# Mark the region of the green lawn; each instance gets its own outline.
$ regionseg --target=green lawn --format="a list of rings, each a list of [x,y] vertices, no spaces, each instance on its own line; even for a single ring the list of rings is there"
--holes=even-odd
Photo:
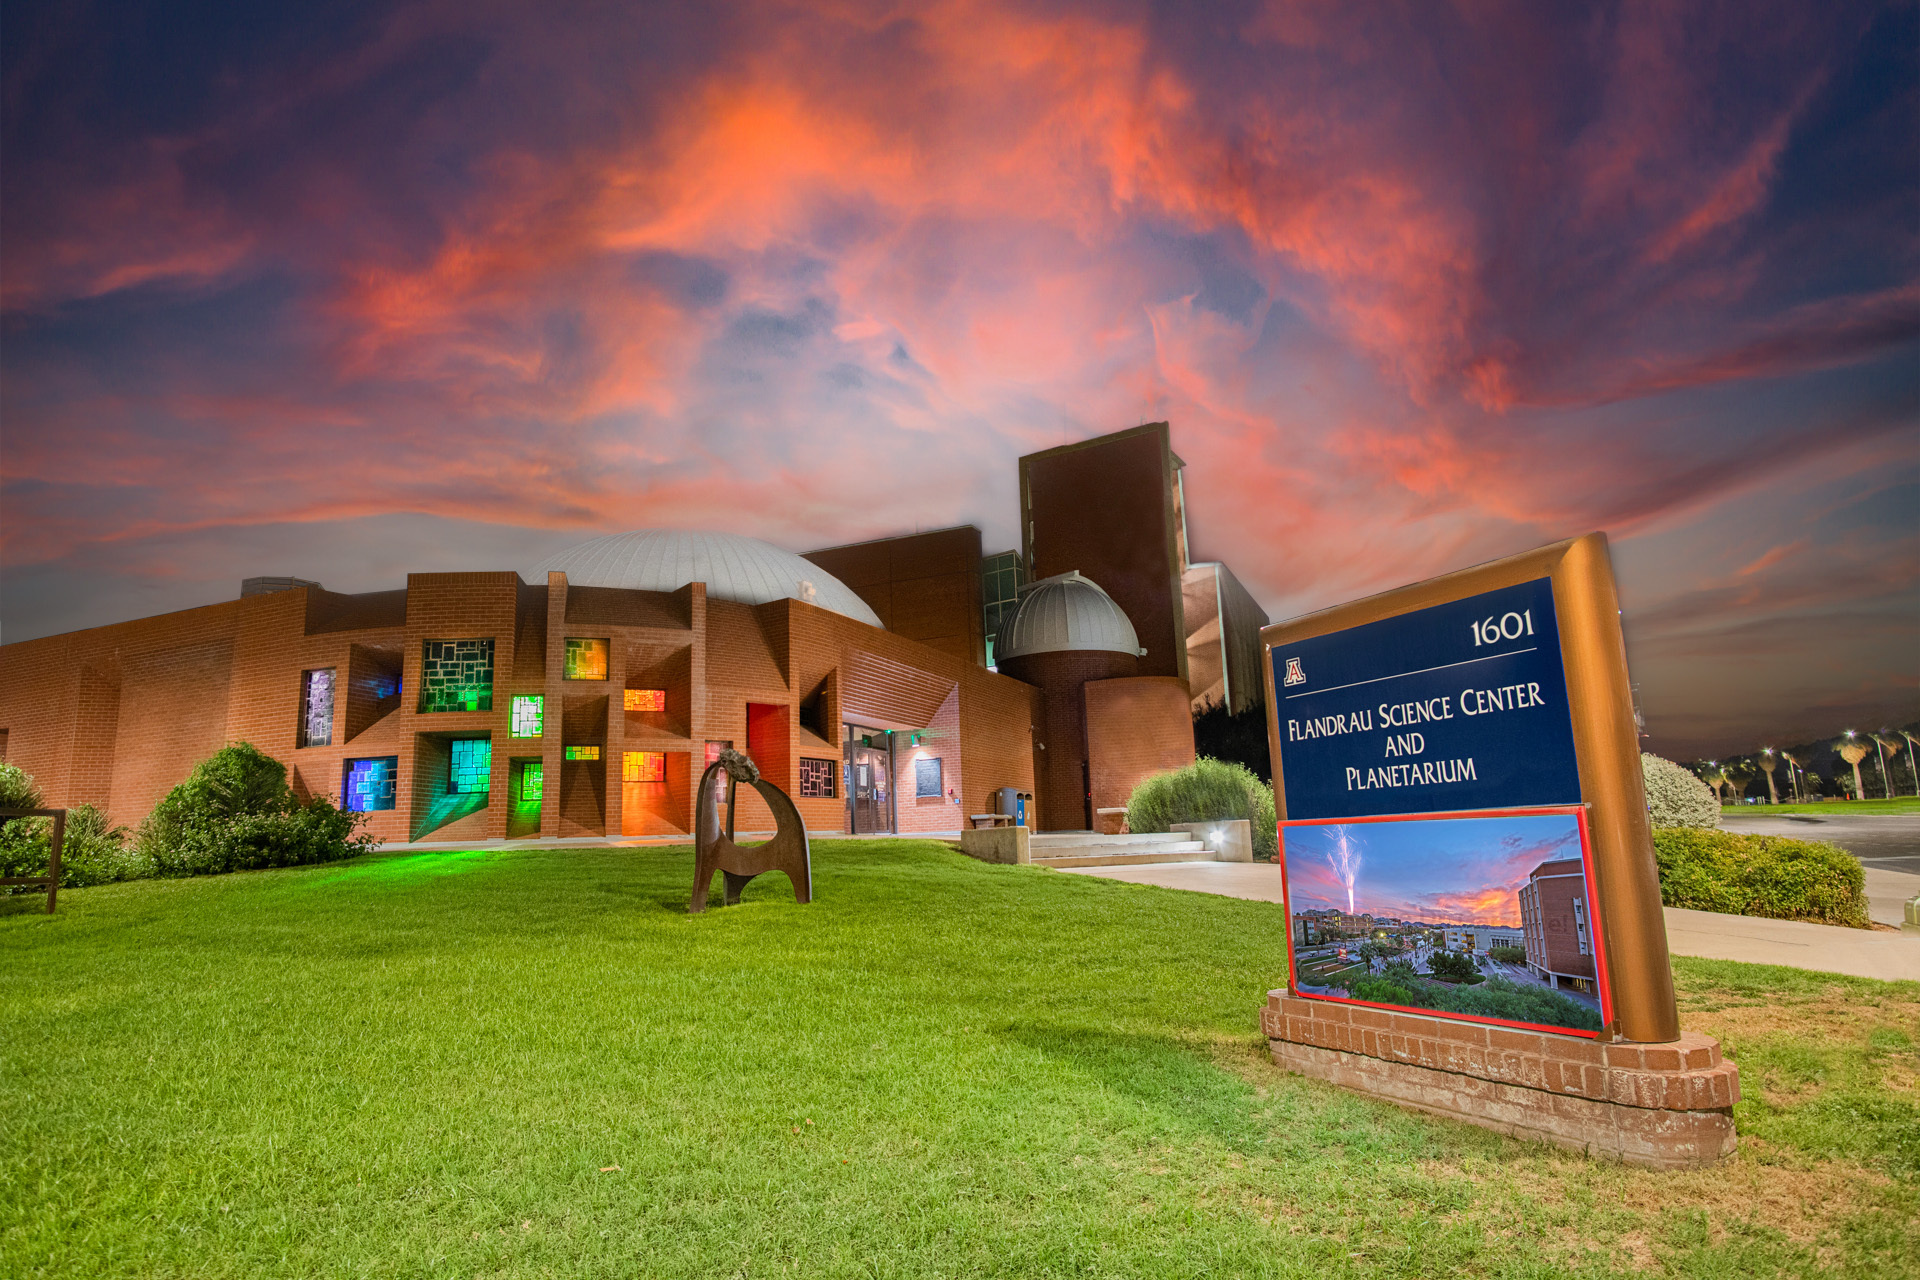
[[[1879,984],[1748,966],[1682,964],[1686,1019],[1726,1035],[1749,1078],[1741,1156],[1717,1169],[1674,1175],[1619,1168],[1394,1108],[1274,1069],[1257,1034],[1257,1009],[1285,971],[1280,907],[972,861],[926,841],[818,843],[815,904],[797,907],[782,876],[756,881],[742,907],[685,915],[692,860],[686,849],[391,853],[348,864],[66,892],[51,919],[18,900],[0,922],[5,1123],[0,1126],[0,1275],[15,1276],[1428,1276],[1432,1277],[1914,1275],[1920,1252],[1919,984]]]
[[[1836,800],[1818,803],[1765,805],[1722,805],[1723,815],[1766,816],[1783,816],[1789,814],[1805,814],[1838,817],[1920,814],[1920,797],[1895,797],[1891,799],[1870,799],[1855,801]]]

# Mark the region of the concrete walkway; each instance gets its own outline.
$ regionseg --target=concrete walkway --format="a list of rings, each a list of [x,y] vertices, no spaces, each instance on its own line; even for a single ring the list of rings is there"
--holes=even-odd
[[[1920,980],[1920,934],[1869,931],[1669,908],[1665,910],[1670,952],[1675,955],[1791,966],[1809,970],[1874,978]],[[1279,866],[1267,863],[1194,863],[1163,865],[1061,869],[1061,874],[1078,874],[1270,902],[1282,901]]]

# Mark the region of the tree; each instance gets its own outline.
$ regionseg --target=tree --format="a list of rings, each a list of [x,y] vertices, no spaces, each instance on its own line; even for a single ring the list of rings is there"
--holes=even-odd
[[[1428,962],[1429,971],[1437,978],[1454,983],[1467,983],[1480,976],[1479,968],[1469,954],[1444,951],[1434,952]]]
[[[1883,730],[1870,736],[1878,747],[1878,759],[1886,798],[1893,798],[1892,778],[1888,768],[1886,755],[1888,747],[1892,749],[1897,762],[1898,751],[1903,744],[1902,740],[1891,731]]]
[[[1855,739],[1854,731],[1848,730],[1845,735],[1845,739],[1838,748],[1838,754],[1851,766],[1853,775],[1853,798],[1857,799],[1864,798],[1864,790],[1859,768],[1859,763],[1869,754],[1866,746]]]
[[[1723,770],[1732,795],[1733,802],[1738,803],[1744,800],[1746,788],[1753,778],[1756,772],[1751,762],[1737,759],[1728,763]]]
[[[1758,761],[1761,769],[1765,772],[1768,788],[1770,804],[1779,804],[1778,790],[1775,785],[1774,774],[1778,767],[1779,760],[1773,748],[1767,747],[1763,752]]]

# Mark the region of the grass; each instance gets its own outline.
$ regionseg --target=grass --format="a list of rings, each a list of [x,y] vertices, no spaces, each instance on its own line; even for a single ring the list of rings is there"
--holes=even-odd
[[[1920,814],[1920,797],[1895,797],[1890,799],[1834,800],[1818,803],[1785,803],[1773,805],[1722,805],[1723,816],[1782,816],[1792,814],[1819,815],[1834,817],[1884,816]]]
[[[1286,968],[1280,907],[967,860],[934,843],[870,841],[816,844],[816,903],[796,907],[783,877],[756,880],[741,907],[686,916],[692,857],[685,849],[390,853],[344,865],[108,886],[65,894],[54,918],[18,909],[0,920],[6,1032],[0,1040],[0,1274],[11,1276],[1304,1276],[1915,1275],[1920,1249],[1920,1185],[1913,1148],[1919,984],[1879,984],[1742,965],[1676,964],[1689,1026],[1723,1029],[1749,1079],[1740,1156],[1715,1169],[1675,1175],[1621,1168],[1415,1114],[1275,1070],[1257,1034],[1257,1009]]]

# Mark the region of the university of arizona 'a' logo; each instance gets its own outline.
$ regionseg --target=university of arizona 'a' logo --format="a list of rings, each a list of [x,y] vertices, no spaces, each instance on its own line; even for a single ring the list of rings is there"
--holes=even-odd
[[[1284,686],[1292,686],[1305,683],[1307,679],[1302,669],[1300,657],[1291,657],[1286,660],[1286,667],[1283,682]]]

